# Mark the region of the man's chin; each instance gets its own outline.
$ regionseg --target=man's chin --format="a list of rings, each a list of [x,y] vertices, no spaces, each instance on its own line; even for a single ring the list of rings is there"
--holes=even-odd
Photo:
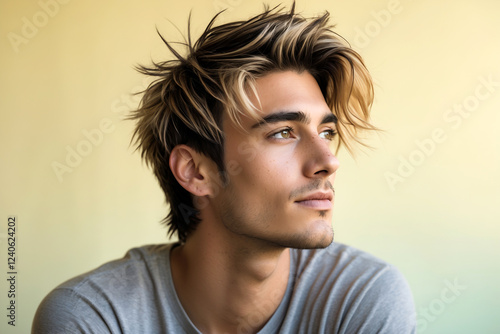
[[[307,232],[294,235],[290,235],[286,237],[279,241],[276,241],[276,243],[282,246],[287,248],[304,249],[316,249],[325,248],[332,244],[334,237],[334,233],[330,226],[330,229],[318,234],[317,230],[316,233]]]
[[[333,241],[333,232],[331,236],[326,236],[323,238],[319,240],[311,241],[313,240],[308,240],[304,242],[300,243],[297,244],[296,247],[291,247],[289,248],[306,249],[321,249],[330,246]]]

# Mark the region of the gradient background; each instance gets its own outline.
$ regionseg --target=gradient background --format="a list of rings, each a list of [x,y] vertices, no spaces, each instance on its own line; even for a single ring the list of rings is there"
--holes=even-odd
[[[500,2],[495,0],[457,0],[343,1],[299,0],[297,6],[306,16],[329,10],[340,33],[363,55],[376,83],[376,98],[373,110],[374,122],[386,132],[368,138],[376,149],[360,151],[355,160],[343,151],[339,155],[341,166],[337,178],[334,223],[337,240],[367,251],[396,265],[405,275],[414,293],[420,333],[500,333],[500,213],[500,154],[500,37]],[[146,86],[144,80],[132,67],[138,63],[149,64],[151,59],[165,59],[170,56],[155,32],[155,26],[170,40],[181,40],[186,28],[188,13],[193,8],[193,37],[197,37],[213,15],[222,8],[228,8],[218,22],[247,18],[261,11],[263,2],[244,0],[197,1],[73,1],[49,9],[51,16],[41,13],[43,1],[1,1],[0,6],[0,135],[1,173],[0,214],[1,228],[0,269],[6,274],[6,228],[8,215],[16,215],[18,220],[18,270],[17,327],[6,326],[7,284],[4,278],[0,284],[0,333],[28,333],[35,310],[42,298],[62,281],[123,255],[131,247],[166,241],[166,231],[158,222],[166,212],[163,196],[152,174],[129,145],[133,124],[121,119],[138,101],[130,94]],[[71,172],[64,173],[59,181],[52,166],[55,161],[64,164],[68,150],[84,146],[85,132],[98,128],[102,121],[112,124],[103,137]],[[402,157],[418,164],[392,187],[386,179],[387,173],[398,173]],[[435,129],[440,129],[446,139],[424,155],[416,142],[429,142]],[[38,31],[24,29],[27,39],[17,47],[11,43],[12,33],[22,36],[25,20],[39,24]],[[469,116],[446,121],[457,104],[472,109]],[[453,294],[447,284],[458,284],[461,288]],[[489,91],[480,78],[494,82]],[[272,5],[291,1],[268,1]],[[481,99],[474,97],[477,88]]]

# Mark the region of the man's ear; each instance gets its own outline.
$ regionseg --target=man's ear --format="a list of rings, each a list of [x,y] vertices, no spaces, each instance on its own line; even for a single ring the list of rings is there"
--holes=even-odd
[[[214,164],[209,158],[197,152],[192,148],[186,145],[176,145],[173,149],[170,155],[169,164],[171,171],[178,182],[182,187],[195,196],[202,196],[211,195],[212,191],[210,185],[210,171],[212,163]]]

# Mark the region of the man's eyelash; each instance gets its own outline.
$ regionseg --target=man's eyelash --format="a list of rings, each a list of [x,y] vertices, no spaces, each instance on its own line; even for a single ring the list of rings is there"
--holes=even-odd
[[[287,132],[290,137],[294,132],[294,129],[291,127],[286,127],[274,132],[269,135],[268,134],[268,138],[272,138],[281,133],[286,132]],[[327,133],[328,138],[323,138],[332,141],[338,133],[335,129],[326,129],[320,132],[320,137],[323,133]],[[288,137],[286,138],[274,138],[277,139],[289,139]]]
[[[321,133],[327,132],[330,134],[328,135],[332,137],[330,138],[324,138],[328,140],[333,140],[336,135],[337,135],[337,131],[333,129],[326,129]]]
[[[333,135],[337,135],[338,131],[337,133],[337,130],[333,129],[327,129],[329,130],[324,130],[329,132]]]

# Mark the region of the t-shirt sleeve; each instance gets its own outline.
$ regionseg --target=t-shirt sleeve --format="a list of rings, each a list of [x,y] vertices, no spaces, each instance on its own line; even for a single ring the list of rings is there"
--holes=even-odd
[[[416,316],[413,298],[410,288],[402,274],[394,266],[388,266],[375,275],[372,280],[368,281],[362,290],[358,292],[353,306],[345,319],[343,333],[354,334],[372,334],[376,333],[385,334],[414,334],[416,331]]]
[[[89,299],[79,295],[71,289],[63,288],[57,288],[46,296],[39,306],[35,315],[32,326],[32,334],[86,334],[99,333],[99,334],[112,333],[98,310]]]

